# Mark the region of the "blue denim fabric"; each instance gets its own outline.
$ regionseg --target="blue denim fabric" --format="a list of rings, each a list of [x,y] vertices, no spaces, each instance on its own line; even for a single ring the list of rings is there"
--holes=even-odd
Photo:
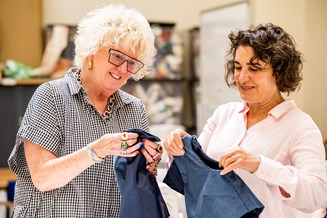
[[[220,175],[221,169],[218,162],[207,156],[203,151],[195,136],[187,136],[182,139],[184,144],[185,152],[184,156],[176,156],[163,181],[173,189],[184,195],[188,217],[193,218],[205,217],[208,218],[243,218],[258,217],[265,207],[262,204],[238,175],[233,171],[223,176]]]
[[[169,218],[169,213],[167,207],[161,193],[155,177],[146,168],[146,160],[142,154],[140,154],[135,157],[131,158],[119,157],[115,157],[114,165],[116,178],[120,192],[122,197],[119,215],[120,218]],[[123,132],[134,132],[139,134],[138,143],[144,138],[148,139],[154,142],[160,142],[159,138],[140,129],[128,129]]]

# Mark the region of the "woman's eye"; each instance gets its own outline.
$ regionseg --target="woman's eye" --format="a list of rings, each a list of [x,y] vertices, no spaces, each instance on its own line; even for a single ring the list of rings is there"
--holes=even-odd
[[[122,56],[119,54],[114,54],[114,57],[118,59],[122,59]]]
[[[129,61],[128,64],[132,66],[133,65],[135,65],[135,62],[133,61]]]
[[[250,68],[248,69],[252,72],[256,72],[260,70],[261,69],[255,68]]]

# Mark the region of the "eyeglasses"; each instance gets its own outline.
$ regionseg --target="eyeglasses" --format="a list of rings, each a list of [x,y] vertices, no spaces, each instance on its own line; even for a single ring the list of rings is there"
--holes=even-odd
[[[126,60],[127,62],[127,71],[133,74],[136,74],[144,65],[142,62],[123,53],[117,50],[113,49],[109,49],[109,57],[108,62],[118,67],[124,63]]]

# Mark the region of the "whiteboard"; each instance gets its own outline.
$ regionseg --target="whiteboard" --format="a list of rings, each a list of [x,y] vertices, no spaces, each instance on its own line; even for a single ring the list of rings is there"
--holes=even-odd
[[[202,130],[207,120],[218,106],[224,103],[232,101],[241,101],[238,93],[235,88],[229,88],[225,82],[224,78],[225,70],[225,57],[229,42],[228,36],[232,30],[247,29],[249,25],[249,6],[247,1],[245,1],[203,12],[200,19],[200,86],[197,95],[199,96],[199,100],[197,108],[197,133],[199,134]]]

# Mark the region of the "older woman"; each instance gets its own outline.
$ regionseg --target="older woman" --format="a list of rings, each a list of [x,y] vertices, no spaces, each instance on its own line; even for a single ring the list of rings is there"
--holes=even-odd
[[[132,157],[139,153],[140,146],[144,146],[145,150],[144,154],[149,162],[153,162],[153,156],[157,156],[157,144],[149,141],[132,146],[137,141],[138,133],[122,133],[123,129],[136,128],[148,131],[148,121],[143,103],[138,99],[120,90],[131,76],[135,79],[140,79],[145,75],[155,53],[154,38],[149,24],[143,15],[133,9],[127,9],[121,5],[110,5],[92,11],[79,23],[76,37],[75,67],[69,70],[64,78],[49,82],[42,85],[36,90],[30,102],[17,135],[17,140],[12,153],[9,158],[9,165],[11,169],[17,176],[14,213],[14,217],[117,217],[120,204],[120,195],[114,178],[113,161],[113,155]]]
[[[233,170],[240,176],[262,203],[265,207],[260,217],[274,217],[285,218],[296,217],[299,212],[312,212],[320,207],[327,195],[327,182],[325,172],[325,154],[320,131],[309,115],[300,110],[292,100],[286,100],[281,93],[291,93],[299,87],[302,77],[301,73],[302,67],[301,53],[296,50],[292,37],[280,27],[272,24],[267,24],[243,31],[238,31],[229,35],[231,43],[227,63],[226,83],[237,88],[244,102],[238,102],[229,103],[219,106],[206,124],[198,139],[203,149],[210,157],[219,161],[220,166],[224,167],[221,173],[222,176]],[[177,130],[170,133],[164,143],[166,149],[172,156],[182,156],[184,152],[181,137],[189,134],[181,130]],[[232,204],[229,210],[233,210]]]

